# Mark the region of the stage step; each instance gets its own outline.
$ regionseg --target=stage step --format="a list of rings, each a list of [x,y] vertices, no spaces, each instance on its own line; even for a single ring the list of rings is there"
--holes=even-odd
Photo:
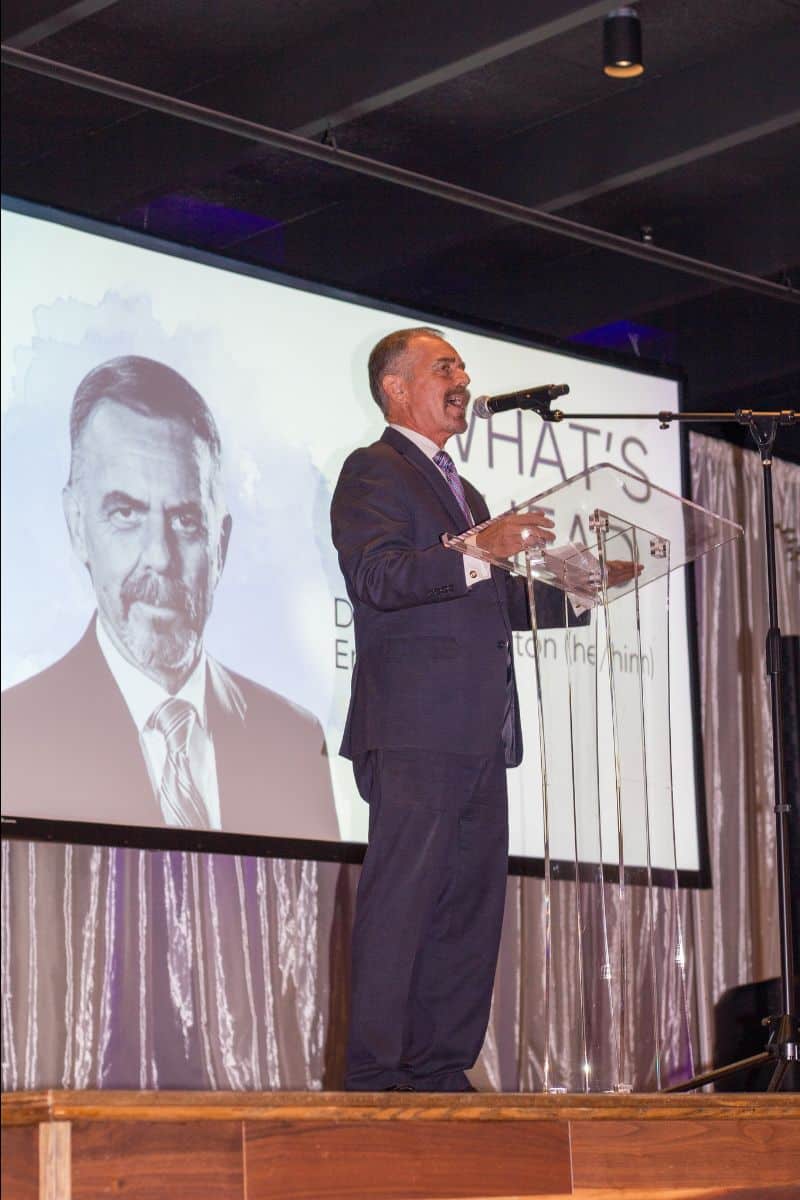
[[[692,1095],[560,1096],[505,1094],[434,1095],[412,1094],[49,1091],[3,1095],[3,1195],[10,1200],[97,1200],[101,1197],[256,1200],[509,1200],[574,1197],[585,1200],[667,1200],[800,1200],[800,1095]]]

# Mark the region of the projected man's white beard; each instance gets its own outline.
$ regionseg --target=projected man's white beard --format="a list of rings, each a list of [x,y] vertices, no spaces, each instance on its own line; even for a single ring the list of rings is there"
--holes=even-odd
[[[127,629],[120,631],[125,648],[135,664],[148,673],[189,673],[197,660],[199,654],[200,636],[195,630],[159,631],[155,622],[150,629],[139,627],[131,621]]]
[[[113,624],[114,630],[131,659],[143,670],[150,672],[188,673],[197,661],[208,611],[205,592],[195,597],[182,581],[149,573],[125,580],[120,594],[121,610]]]

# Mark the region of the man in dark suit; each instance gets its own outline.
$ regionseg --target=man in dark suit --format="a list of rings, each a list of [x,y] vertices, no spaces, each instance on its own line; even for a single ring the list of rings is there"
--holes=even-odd
[[[226,669],[205,653],[203,636],[227,553],[232,523],[222,494],[220,441],[214,418],[199,393],[176,371],[151,359],[133,356],[114,359],[89,372],[77,389],[71,412],[71,470],[62,498],[73,548],[90,573],[98,609],[81,641],[59,662],[3,694],[3,809],[6,814],[41,818],[210,829],[270,836],[339,837],[323,734],[316,719],[278,695]]]
[[[444,547],[441,538],[489,519],[484,499],[458,472],[443,447],[451,436],[465,431],[469,378],[459,354],[433,329],[415,329],[389,335],[376,345],[370,358],[370,387],[390,426],[377,443],[354,452],[344,464],[332,503],[332,530],[354,615],[356,658],[350,706],[341,753],[352,759],[360,792],[370,805],[369,842],[359,885],[353,937],[353,979],[346,1087],[357,1090],[471,1091],[465,1072],[477,1059],[487,1026],[504,903],[508,847],[506,767],[520,763],[522,746],[512,652],[512,630],[530,627],[524,581]],[[541,512],[513,516],[477,536],[477,545],[501,558],[552,539],[552,522]],[[553,612],[564,608],[556,594]]]

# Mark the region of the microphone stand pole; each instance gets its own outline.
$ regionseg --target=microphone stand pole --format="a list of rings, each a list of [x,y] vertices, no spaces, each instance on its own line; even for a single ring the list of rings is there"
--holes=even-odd
[[[790,877],[789,836],[790,805],[787,796],[783,753],[784,735],[781,668],[781,637],[778,619],[772,477],[772,454],[779,426],[800,424],[800,412],[793,410],[755,412],[746,408],[730,412],[566,413],[550,408],[550,398],[529,405],[544,420],[557,423],[566,418],[591,418],[597,420],[656,419],[662,429],[668,429],[672,422],[735,423],[748,427],[760,455],[763,485],[769,626],[765,646],[766,670],[770,683],[776,836],[777,881],[780,953],[780,993],[782,1012],[765,1017],[761,1023],[770,1030],[766,1046],[761,1053],[708,1071],[666,1088],[666,1092],[691,1091],[755,1066],[772,1063],[774,1067],[767,1091],[779,1091],[789,1064],[800,1062],[800,1024],[795,1010],[796,984],[791,909],[792,882]]]

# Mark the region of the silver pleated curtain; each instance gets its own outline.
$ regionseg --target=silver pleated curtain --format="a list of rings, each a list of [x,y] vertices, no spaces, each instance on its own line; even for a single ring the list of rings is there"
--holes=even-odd
[[[704,1057],[709,1057],[713,1032],[710,1025],[714,1004],[722,993],[741,984],[776,977],[780,970],[777,909],[772,730],[764,644],[768,627],[761,458],[755,451],[735,449],[716,439],[691,435],[691,489],[694,501],[743,525],[745,538],[701,560],[696,567],[702,717],[712,890],[692,894],[692,923],[696,955],[698,1025]],[[775,459],[773,466],[779,618],[783,636],[800,635],[800,560],[796,553],[800,528],[800,467]]]
[[[3,847],[2,919],[3,1089],[47,1088],[321,1089],[341,1084],[348,991],[347,947],[358,868],[330,864],[5,841]],[[769,699],[762,660],[766,623],[760,466],[757,455],[708,438],[691,437],[692,495],[698,503],[745,526],[746,537],[703,559],[697,569],[698,634],[712,890],[680,893],[685,960],[663,976],[662,1084],[684,1076],[711,1060],[713,1003],[727,988],[778,974]],[[543,884],[540,880],[511,878],[508,887],[505,924],[488,1038],[473,1078],[478,1087],[510,1091],[541,1090],[545,1057]],[[800,567],[784,551],[781,529],[797,530],[800,519],[800,468],[776,461],[774,475],[782,632],[800,634]],[[566,1056],[575,1022],[577,969],[572,961],[571,882],[559,882],[552,897],[553,937],[559,941],[559,1004],[550,1041]],[[637,1089],[656,1086],[649,1054],[637,1059],[638,1031],[653,1020],[645,1004],[635,1011],[627,1033]],[[665,958],[674,938],[672,896],[656,893],[653,922]],[[632,911],[644,914],[645,894],[632,889]]]

